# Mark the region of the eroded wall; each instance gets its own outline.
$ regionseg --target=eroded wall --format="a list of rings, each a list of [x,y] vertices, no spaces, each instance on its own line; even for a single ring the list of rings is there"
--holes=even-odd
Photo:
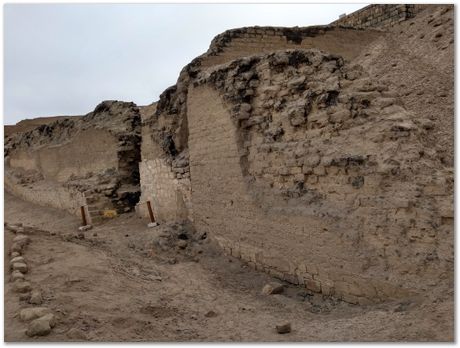
[[[55,182],[45,180],[41,180],[25,183],[18,179],[8,171],[5,171],[4,182],[4,186],[6,190],[16,196],[33,203],[43,206],[48,206],[66,211],[73,215],[80,215],[80,207],[86,205],[86,199],[83,193],[75,189],[65,187],[56,185]]]
[[[10,155],[9,162],[11,168],[20,168],[40,171],[47,180],[55,180],[62,183],[67,181],[73,176],[78,176],[83,177],[90,173],[97,173],[103,171],[108,168],[112,168],[118,171],[118,160],[117,156],[118,140],[106,130],[89,129],[80,133],[78,136],[59,146],[55,146],[36,148],[26,148]]]
[[[294,283],[304,284],[310,290],[334,295],[354,303],[397,298],[426,290],[426,279],[449,279],[452,271],[453,252],[450,237],[453,226],[453,179],[451,173],[438,166],[436,156],[425,149],[422,140],[429,132],[429,120],[414,118],[402,105],[396,92],[389,89],[385,83],[371,81],[360,67],[347,66],[341,58],[314,51],[290,51],[241,59],[199,75],[188,93],[187,106],[193,213],[196,228],[215,238],[226,252],[245,260],[255,267]]]
[[[139,165],[140,173],[141,195],[139,203],[136,208],[139,214],[144,217],[149,217],[147,206],[147,201],[151,202],[153,212],[156,220],[160,222],[178,222],[191,221],[191,190],[190,175],[188,165],[188,150],[183,148],[178,151],[172,136],[177,132],[177,127],[169,123],[170,119],[163,114],[157,114],[157,105],[153,104],[150,106],[141,108],[142,124],[142,136],[143,140],[141,150],[143,159]]]
[[[419,12],[430,6],[435,6],[437,5],[415,4],[372,4],[341,18],[331,23],[333,25],[363,29],[366,28],[386,28],[394,26],[415,16]]]
[[[207,53],[200,57],[202,67],[206,68],[215,65],[229,62],[232,60],[255,54],[266,53],[279,50],[294,49],[307,49],[314,48],[326,51],[334,54],[338,54],[349,60],[355,57],[372,42],[380,36],[380,32],[371,30],[365,31],[327,26],[314,26],[310,27],[296,27],[292,28],[274,27],[248,27],[229,30],[219,35],[214,38]]]
[[[79,216],[81,206],[85,207],[88,221],[95,223],[102,221],[109,211],[111,216],[132,210],[139,199],[139,171],[141,135],[139,110],[135,104],[115,101],[106,101],[99,104],[94,111],[82,117],[59,119],[26,132],[15,133],[6,138],[5,155],[5,189],[27,200],[40,204],[65,209]]]

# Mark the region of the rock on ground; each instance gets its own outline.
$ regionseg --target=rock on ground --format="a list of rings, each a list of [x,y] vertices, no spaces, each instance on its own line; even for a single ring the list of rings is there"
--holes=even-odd
[[[30,291],[31,290],[31,286],[29,282],[21,280],[18,280],[14,282],[14,291],[20,293],[25,293]]]
[[[41,305],[43,302],[43,300],[41,292],[38,290],[33,290],[31,293],[31,295],[29,301],[30,304]]]
[[[291,331],[291,324],[289,323],[282,323],[284,324],[276,325],[276,329],[277,333],[282,334],[290,333]]]
[[[266,284],[262,290],[263,295],[280,294],[284,291],[284,285],[279,283],[271,282],[273,283]]]
[[[12,251],[10,252],[18,252],[18,253],[22,251],[23,247],[21,244],[17,243],[13,243],[10,250]]]
[[[25,261],[23,257],[21,256],[15,256],[17,257],[13,257],[10,261],[10,263],[11,265],[15,263],[25,263]]]
[[[11,275],[11,281],[15,282],[17,280],[24,280],[24,274],[17,270],[15,271],[13,271]]]
[[[51,330],[55,325],[55,319],[53,314],[48,314],[41,317],[30,322],[30,323],[26,331],[26,334],[31,337],[34,336],[43,336],[48,335],[51,331]]]
[[[28,269],[27,264],[20,262],[16,262],[12,264],[12,267],[13,271],[18,271],[22,273],[27,273]]]
[[[30,242],[30,238],[28,236],[24,235],[18,235],[13,239],[13,243],[16,243],[22,246],[26,245]]]

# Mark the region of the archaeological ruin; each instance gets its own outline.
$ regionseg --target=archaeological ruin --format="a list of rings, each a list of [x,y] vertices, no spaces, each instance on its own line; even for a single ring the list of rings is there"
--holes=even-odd
[[[327,25],[301,28],[249,27],[229,30],[215,37],[207,52],[196,58],[180,71],[177,83],[164,91],[157,102],[140,107],[131,102],[105,101],[83,116],[52,119],[24,130],[9,129],[5,139],[5,190],[27,201],[58,208],[80,217],[82,206],[89,225],[100,225],[131,211],[149,222],[148,201],[159,224],[184,224],[207,235],[226,254],[240,259],[252,268],[313,292],[354,304],[364,305],[409,297],[427,292],[430,281],[449,288],[453,283],[454,256],[453,161],[454,80],[453,69],[453,5],[371,5]]]

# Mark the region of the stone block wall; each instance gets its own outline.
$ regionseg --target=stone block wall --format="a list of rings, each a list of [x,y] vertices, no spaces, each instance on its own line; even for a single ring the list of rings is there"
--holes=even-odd
[[[159,158],[152,160],[145,160],[140,163],[141,187],[142,194],[138,207],[138,211],[141,216],[146,217],[150,216],[146,204],[147,200],[151,202],[156,221],[163,222],[183,222],[191,219],[190,215],[191,211],[190,198],[190,178],[182,178],[183,174],[178,174],[172,168],[164,159]],[[182,177],[177,179],[177,175]]]
[[[413,18],[415,14],[423,10],[428,6],[436,6],[434,5],[410,4],[372,4],[339,19],[331,23],[331,25],[363,29],[366,28],[386,28],[391,27],[403,21]]]

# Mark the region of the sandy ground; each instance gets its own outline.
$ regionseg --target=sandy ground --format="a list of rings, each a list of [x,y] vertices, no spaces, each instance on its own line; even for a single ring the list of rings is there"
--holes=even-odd
[[[5,222],[34,227],[28,234],[32,240],[23,253],[30,269],[27,276],[33,287],[42,291],[45,306],[51,308],[57,316],[57,325],[48,336],[30,338],[24,334],[28,325],[18,319],[17,313],[20,309],[33,306],[24,301],[20,301],[9,280],[9,268],[5,266],[5,341],[9,341],[207,341],[453,341],[453,291],[435,291],[431,294],[416,299],[365,306],[357,306],[307,293],[299,287],[288,286],[282,295],[261,295],[261,289],[266,283],[274,280],[265,274],[253,271],[236,259],[221,255],[209,239],[194,241],[190,237],[184,250],[171,243],[162,249],[154,242],[159,236],[174,233],[174,229],[164,226],[148,229],[145,221],[129,214],[120,217],[86,232],[84,240],[77,237],[78,218],[61,211],[37,206],[5,193]],[[5,265],[9,263],[8,250],[15,233],[5,229]],[[291,323],[293,332],[281,335],[276,332],[275,325],[287,321]]]

